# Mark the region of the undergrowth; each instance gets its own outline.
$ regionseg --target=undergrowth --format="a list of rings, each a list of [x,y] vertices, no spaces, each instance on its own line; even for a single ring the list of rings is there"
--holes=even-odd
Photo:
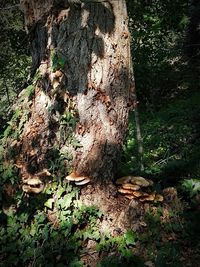
[[[4,151],[1,145],[1,161],[0,165],[1,181],[1,188],[0,192],[1,208],[0,218],[1,222],[0,238],[1,248],[0,254],[1,266],[85,266],[81,258],[90,253],[86,248],[89,241],[94,242],[94,252],[98,254],[100,260],[96,266],[146,266],[154,262],[156,267],[169,266],[182,266],[182,262],[187,261],[184,255],[186,252],[185,247],[189,246],[195,252],[198,248],[198,240],[197,236],[198,230],[197,222],[199,217],[199,212],[191,210],[198,205],[200,172],[199,165],[199,146],[198,133],[199,107],[197,103],[200,97],[199,93],[187,98],[182,98],[158,111],[152,111],[147,115],[146,111],[141,112],[141,124],[143,132],[145,152],[144,156],[145,170],[142,174],[160,182],[163,187],[177,183],[183,198],[181,205],[176,205],[172,208],[156,204],[156,206],[149,209],[144,218],[144,231],[134,233],[128,230],[123,234],[113,236],[109,233],[100,232],[99,226],[105,215],[95,207],[83,206],[79,200],[79,191],[56,176],[49,184],[41,195],[25,195],[21,188],[16,167],[11,163],[3,162]],[[137,143],[135,137],[135,127],[131,116],[127,141],[124,147],[124,157],[120,170],[121,174],[138,174]],[[13,115],[11,122],[7,124],[8,128],[4,131],[3,140],[9,137],[15,138],[15,127],[24,115],[18,109]],[[63,159],[57,156],[58,150],[55,150],[55,157],[60,160],[51,162],[49,167],[52,173],[56,173],[62,166]],[[143,248],[143,253],[137,253],[139,247]],[[184,204],[185,200],[190,202]]]
[[[199,102],[200,100],[200,93],[195,91],[192,95],[191,92],[167,104],[162,108],[158,110],[145,108],[140,110],[140,117],[142,132],[144,149],[144,153],[143,157],[145,169],[142,174],[153,178],[161,180],[166,184],[171,182],[176,183],[180,180],[185,178],[200,179],[200,160],[199,162],[200,152],[199,132],[200,110]],[[131,173],[139,173],[139,162],[137,156],[138,152],[137,151],[136,131],[134,119],[134,113],[130,117],[129,130],[126,143],[124,149],[122,163],[119,168],[119,172],[124,175]]]
[[[2,209],[0,215],[1,223],[0,238],[1,248],[0,252],[1,266],[84,266],[80,256],[88,253],[86,246],[87,242],[92,240],[96,244],[94,248],[96,253],[116,251],[123,257],[128,258],[131,254],[130,248],[135,244],[135,236],[130,230],[120,236],[113,237],[108,233],[101,233],[98,227],[103,217],[102,212],[94,207],[83,206],[79,200],[79,190],[62,181],[55,180],[47,186],[44,192],[39,195],[25,195],[19,187],[14,190],[8,190],[9,187],[4,187],[2,202]],[[8,196],[12,200],[7,203]]]

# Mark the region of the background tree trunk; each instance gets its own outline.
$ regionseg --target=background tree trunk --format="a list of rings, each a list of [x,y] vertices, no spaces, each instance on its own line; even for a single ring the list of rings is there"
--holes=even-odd
[[[21,5],[25,15],[25,23],[30,38],[32,58],[32,76],[34,76],[34,85],[35,89],[33,100],[29,106],[31,111],[20,141],[21,147],[21,153],[18,159],[21,163],[21,170],[24,182],[29,177],[48,167],[55,147],[65,152],[68,157],[65,161],[66,171],[72,170],[82,175],[88,176],[94,179],[99,178],[102,182],[112,178],[127,129],[128,112],[133,103],[133,94],[134,88],[133,75],[130,65],[130,44],[128,28],[128,20],[125,0],[112,0],[100,3],[84,3],[76,5],[70,4],[66,1],[58,1],[22,0]]]

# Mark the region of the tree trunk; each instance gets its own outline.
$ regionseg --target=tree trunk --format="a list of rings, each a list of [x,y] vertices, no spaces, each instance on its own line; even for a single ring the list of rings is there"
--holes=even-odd
[[[49,168],[56,159],[56,150],[64,154],[64,165],[66,173],[72,171],[103,183],[113,178],[122,145],[127,129],[128,113],[133,103],[133,97],[134,85],[132,69],[130,67],[130,39],[127,25],[128,21],[125,0],[112,0],[94,3],[70,4],[66,1],[59,1],[21,0],[21,6],[24,12],[26,28],[30,37],[32,60],[32,72],[34,88],[33,100],[25,102],[30,111],[28,120],[25,124],[20,140],[20,156],[18,156],[18,164],[21,170],[23,181],[40,174],[44,168]]]

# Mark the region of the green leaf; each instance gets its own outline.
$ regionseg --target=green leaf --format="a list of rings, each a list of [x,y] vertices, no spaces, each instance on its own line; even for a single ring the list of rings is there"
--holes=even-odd
[[[60,185],[59,185],[56,195],[57,198],[59,199],[61,196],[66,190],[65,188]]]
[[[65,195],[63,199],[65,209],[69,207],[70,207],[70,206],[72,202],[73,194],[71,193],[66,195]]]
[[[82,144],[80,143],[81,142],[75,139],[72,139],[71,141],[71,145],[75,148],[83,147],[82,146]]]
[[[22,213],[19,217],[19,221],[22,223],[26,223],[28,219],[29,215],[26,213]]]
[[[44,204],[44,206],[50,209],[54,208],[53,207],[54,199],[53,198],[49,198]]]
[[[100,237],[100,232],[97,230],[93,232],[92,235],[92,239],[97,241],[98,240],[99,240],[101,236]]]
[[[48,240],[49,234],[49,225],[47,225],[49,224],[45,225],[44,230],[43,228],[42,235],[44,240]]]
[[[57,68],[58,62],[58,57],[55,51],[53,51],[51,55],[51,67],[54,72]]]
[[[35,222],[36,220],[38,224],[41,224],[45,222],[46,218],[45,214],[41,212],[39,213],[34,216],[35,220]]]
[[[134,245],[135,243],[135,234],[130,230],[128,230],[124,235],[125,241],[127,245]]]
[[[60,56],[58,58],[58,64],[61,69],[64,69],[65,64],[65,60],[64,57]]]
[[[35,89],[33,85],[29,85],[26,89],[26,94],[29,98],[30,97],[33,95]]]
[[[36,234],[37,230],[36,226],[34,225],[33,224],[30,231],[30,235],[33,236]]]
[[[188,192],[191,198],[193,197],[200,192],[200,181],[197,179],[185,179],[182,183],[182,187],[184,191]]]
[[[122,254],[122,256],[126,258],[130,258],[132,255],[132,251],[131,250],[124,247],[122,247],[119,249],[121,254]]]

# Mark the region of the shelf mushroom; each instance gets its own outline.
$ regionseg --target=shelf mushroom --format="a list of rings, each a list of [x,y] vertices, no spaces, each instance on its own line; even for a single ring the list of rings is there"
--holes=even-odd
[[[161,202],[164,200],[163,199],[162,195],[156,194],[156,192],[152,192],[151,187],[153,185],[153,181],[149,179],[146,179],[140,176],[124,176],[126,177],[122,177],[116,180],[116,184],[119,186],[118,191],[119,193],[123,194],[126,198],[131,199],[137,199],[142,202],[146,202],[157,201]]]
[[[82,176],[75,172],[73,172],[67,176],[66,177],[65,179],[69,181],[71,181],[75,183],[77,185],[84,185],[90,182],[90,178],[86,176]]]
[[[33,193],[38,194],[43,191],[44,187],[44,184],[40,179],[36,178],[32,178],[28,180],[22,185],[22,190],[26,193]]]

